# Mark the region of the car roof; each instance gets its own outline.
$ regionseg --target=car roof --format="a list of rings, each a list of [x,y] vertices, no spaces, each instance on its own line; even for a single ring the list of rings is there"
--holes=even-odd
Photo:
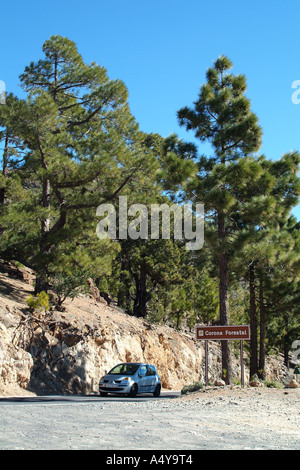
[[[148,363],[133,362],[122,362],[117,365],[123,364],[127,364],[138,365],[145,365]]]
[[[123,362],[116,365],[126,364],[139,365],[150,365],[155,367],[157,366],[151,365],[153,364],[142,362],[144,363],[136,362]]]

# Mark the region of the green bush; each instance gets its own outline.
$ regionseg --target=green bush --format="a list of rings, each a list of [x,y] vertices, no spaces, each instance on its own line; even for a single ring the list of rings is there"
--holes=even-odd
[[[200,382],[194,382],[193,384],[187,385],[182,388],[181,393],[182,394],[188,394],[186,393],[197,391],[203,388],[203,384]]]
[[[266,380],[264,381],[264,385],[269,388],[273,388],[280,389],[284,388],[283,384],[272,379],[268,380]]]
[[[35,296],[31,295],[27,300],[26,298],[26,302],[31,312],[34,312],[35,310],[42,309],[45,311],[49,311],[50,307],[48,294],[46,292],[42,291],[41,293],[37,294],[37,296]]]

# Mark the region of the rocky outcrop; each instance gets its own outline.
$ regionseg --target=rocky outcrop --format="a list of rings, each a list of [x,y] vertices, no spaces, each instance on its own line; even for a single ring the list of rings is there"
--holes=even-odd
[[[21,390],[26,390],[28,387],[34,362],[30,353],[14,344],[13,343],[13,335],[15,324],[15,316],[6,308],[0,308],[0,395],[6,395],[7,390],[12,394],[17,394]]]
[[[118,362],[148,362],[156,365],[160,374],[163,388],[172,389],[181,388],[185,383],[200,379],[202,373],[203,353],[202,348],[189,338],[185,338],[168,327],[154,326],[111,309],[110,315],[90,317],[90,324],[78,319],[69,322],[66,313],[52,312],[51,317],[47,316],[43,318],[16,310],[8,326],[1,322],[0,337],[0,359],[1,363],[0,378],[4,386],[18,386],[38,394],[61,393],[92,393],[97,391],[100,377]],[[4,308],[0,317],[0,323],[7,315],[7,310]],[[105,313],[110,309],[106,306]],[[89,299],[84,300],[89,303]]]
[[[31,314],[26,305],[26,299],[33,290],[31,273],[26,270],[25,276],[9,266],[9,270],[0,270],[0,395],[18,395],[27,393],[44,394],[62,394],[97,393],[99,380],[102,375],[119,362],[148,362],[156,365],[160,374],[163,388],[168,389],[180,389],[185,385],[195,382],[204,382],[204,356],[203,343],[195,340],[193,333],[180,333],[167,326],[159,325],[152,325],[141,319],[129,316],[119,309],[112,307],[93,289],[90,296],[85,295],[65,302],[63,312],[52,309],[50,313]],[[221,366],[220,345],[216,342],[209,342],[209,383],[217,383],[221,376]],[[240,377],[240,361],[233,356],[233,371],[237,381]],[[273,375],[277,366],[272,364]],[[246,367],[246,380],[249,379]]]

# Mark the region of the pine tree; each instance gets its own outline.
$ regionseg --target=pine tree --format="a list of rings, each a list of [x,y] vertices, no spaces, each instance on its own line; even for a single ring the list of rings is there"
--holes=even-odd
[[[300,239],[299,224],[292,215],[288,220],[280,222],[280,229],[275,233],[270,241],[271,248],[268,248],[272,255],[266,260],[266,249],[263,251],[261,259],[257,261],[258,295],[259,301],[260,323],[259,373],[264,379],[265,373],[265,360],[266,348],[278,347],[283,354],[286,366],[289,367],[289,360],[288,355],[293,341],[298,339],[300,331],[299,325],[300,285]]]
[[[235,270],[246,279],[249,284],[249,309],[251,333],[250,350],[250,375],[264,374],[266,329],[266,312],[264,302],[264,285],[267,279],[270,279],[277,268],[286,264],[287,260],[297,259],[297,255],[293,248],[294,242],[284,228],[292,207],[296,204],[299,193],[299,180],[297,176],[297,171],[299,164],[299,156],[296,151],[285,155],[278,161],[271,161],[262,156],[252,160],[251,166],[255,171],[248,173],[248,183],[243,186],[236,185],[236,190],[240,193],[235,195],[243,202],[241,209],[235,218],[235,223],[239,228],[232,246],[235,251]],[[246,182],[245,174],[240,180]],[[258,359],[258,338],[260,354]],[[244,159],[244,163],[248,161]]]
[[[183,108],[178,113],[179,124],[189,130],[194,130],[197,138],[202,142],[210,142],[214,151],[213,158],[202,157],[199,162],[198,180],[194,186],[193,191],[199,201],[204,202],[207,216],[217,227],[217,240],[214,239],[215,247],[215,254],[218,258],[219,276],[219,297],[220,319],[221,325],[229,324],[230,318],[228,302],[230,247],[230,230],[232,213],[235,209],[236,201],[232,193],[232,188],[225,182],[228,164],[249,155],[258,150],[261,144],[261,130],[257,118],[250,110],[250,102],[245,95],[246,89],[246,80],[244,75],[234,75],[229,72],[232,67],[231,61],[226,57],[222,56],[215,62],[213,67],[208,69],[206,76],[208,82],[202,86],[199,95],[192,108]],[[230,348],[229,342],[222,342],[222,369],[226,371],[226,383],[232,383],[232,370]]]
[[[10,93],[6,99],[5,105],[0,105],[0,128],[2,129],[0,132],[0,140],[3,144],[2,161],[2,166],[0,176],[0,210],[3,209],[3,205],[7,204],[8,201],[12,201],[15,197],[17,199],[20,190],[19,179],[17,173],[19,168],[22,163],[24,152],[24,146],[22,140],[16,136],[13,129],[16,116],[21,105],[20,101],[14,95]]]
[[[60,246],[69,240],[70,245],[66,251],[70,252],[70,246],[81,247],[89,243],[101,251],[101,241],[96,238],[96,207],[103,202],[116,201],[119,194],[129,185],[133,191],[141,191],[141,181],[151,180],[158,170],[158,162],[150,152],[145,150],[144,138],[131,114],[127,100],[128,92],[123,82],[109,79],[104,68],[94,63],[90,65],[85,64],[74,43],[67,38],[53,36],[43,44],[44,59],[29,65],[21,76],[21,83],[28,96],[22,103],[22,110],[15,113],[12,130],[15,137],[22,140],[26,152],[22,169],[23,187],[31,188],[31,202],[25,209],[34,228],[30,227],[30,233],[35,239],[35,253],[26,262],[37,270],[36,292],[47,291],[51,273],[62,255]],[[8,239],[16,227],[11,220],[5,230]],[[24,206],[19,205],[9,210],[22,213]],[[29,220],[25,225],[25,232],[29,232]],[[87,253],[80,249],[83,258]],[[85,265],[84,259],[79,265]],[[28,243],[25,236],[24,244]]]

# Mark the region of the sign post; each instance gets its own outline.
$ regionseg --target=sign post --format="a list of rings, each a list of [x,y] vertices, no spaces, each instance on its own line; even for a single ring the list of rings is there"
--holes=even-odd
[[[300,374],[300,367],[297,365],[294,370],[294,374],[296,375],[296,380],[299,384],[299,380],[298,377]]]
[[[244,369],[243,352],[243,340],[240,340],[240,355],[241,371],[241,384],[243,388],[244,386]]]
[[[208,384],[208,340],[205,340],[205,385],[207,388]]]
[[[229,340],[240,340],[240,350],[241,372],[241,383],[244,388],[244,373],[243,350],[243,340],[250,340],[250,329],[249,325],[239,325],[229,326],[196,326],[196,340],[205,340],[205,385],[208,386],[208,340],[222,340],[220,341]]]

